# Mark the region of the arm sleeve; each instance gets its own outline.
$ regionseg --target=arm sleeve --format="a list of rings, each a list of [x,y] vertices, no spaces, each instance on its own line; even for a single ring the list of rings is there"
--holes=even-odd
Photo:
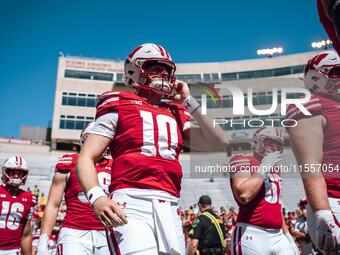
[[[96,119],[95,125],[91,133],[107,137],[111,139],[113,139],[115,137],[118,120],[118,111],[113,111],[115,112],[110,112],[100,116]]]

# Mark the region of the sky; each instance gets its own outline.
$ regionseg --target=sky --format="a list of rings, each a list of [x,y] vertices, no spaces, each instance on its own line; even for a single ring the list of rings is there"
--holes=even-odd
[[[261,58],[255,53],[259,49],[281,46],[284,50],[283,55],[314,51],[310,43],[328,38],[318,19],[316,0],[296,0],[274,1],[264,0],[256,1],[252,0],[234,1],[227,0],[215,1],[188,0],[176,1],[134,1],[84,0],[80,1],[66,0],[51,1],[4,0],[0,2],[0,113],[0,136],[19,138],[21,125],[47,127],[52,121],[59,51],[72,56],[78,56],[125,60],[126,56],[135,48],[141,44],[151,42],[159,44],[167,49],[175,63],[214,62]]]

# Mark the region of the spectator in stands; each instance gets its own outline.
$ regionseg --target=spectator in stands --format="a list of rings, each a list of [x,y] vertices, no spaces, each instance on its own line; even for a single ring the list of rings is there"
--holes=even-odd
[[[44,210],[46,206],[46,203],[47,199],[44,194],[43,192],[41,196],[39,199],[39,205],[42,210]]]
[[[28,192],[32,193],[30,187],[28,187],[27,190]]]
[[[191,225],[189,224],[187,224],[183,226],[183,232],[185,239],[185,254],[188,254],[188,249],[190,245],[191,241],[191,238],[189,236],[189,232],[191,229]]]
[[[199,209],[197,205],[198,204],[194,204],[193,209],[193,214],[196,215],[199,213]]]
[[[300,243],[302,255],[312,255],[314,254],[313,249],[313,244],[309,235],[308,231],[306,218],[307,216],[307,199],[300,201],[299,206],[301,211],[301,215],[300,216],[296,221],[294,233],[296,240]]]
[[[39,193],[40,192],[38,187],[37,186],[36,184],[35,187],[33,194],[37,197],[36,198],[38,201]]]
[[[189,215],[192,215],[193,213],[193,206],[190,206],[189,213]]]

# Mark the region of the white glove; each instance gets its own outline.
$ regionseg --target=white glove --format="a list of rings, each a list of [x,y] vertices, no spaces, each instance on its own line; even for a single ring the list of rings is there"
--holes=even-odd
[[[340,227],[335,223],[332,212],[329,210],[319,210],[314,213],[316,218],[317,234],[316,232],[317,241],[317,245],[320,250],[322,250],[326,254],[336,254],[336,255],[340,254],[339,252],[340,244]]]
[[[40,235],[37,247],[36,255],[49,255],[48,249],[48,245],[49,237],[46,233]]]
[[[296,244],[293,238],[289,232],[287,232],[284,234],[291,244],[294,250],[294,254],[296,255],[300,255],[300,253],[299,249]]]
[[[274,169],[275,165],[280,161],[281,161],[282,156],[280,152],[278,151],[274,151],[276,152],[270,153],[262,159],[261,164],[257,172],[260,173],[263,177],[265,179],[270,171]]]

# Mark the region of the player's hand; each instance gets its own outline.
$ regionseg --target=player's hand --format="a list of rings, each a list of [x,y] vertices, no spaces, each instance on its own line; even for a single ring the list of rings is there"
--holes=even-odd
[[[317,231],[316,235],[317,239],[317,245],[320,250],[323,250],[324,254],[334,254],[339,255],[340,253],[339,251],[340,247],[340,227],[335,223],[332,212],[329,210],[319,210],[314,213],[316,217],[316,221]]]
[[[268,173],[273,170],[276,164],[280,161],[281,161],[282,157],[281,153],[279,151],[275,151],[275,152],[270,153],[262,159],[261,164],[258,171],[264,178],[266,178]]]
[[[39,238],[36,252],[36,255],[48,255],[51,253],[48,250],[48,246],[49,236],[46,234],[41,234]]]
[[[96,216],[103,226],[108,227],[106,228],[122,226],[128,223],[127,219],[125,218],[127,217],[124,212],[119,205],[118,205],[112,200],[108,198],[103,196],[104,197],[99,197],[93,204],[92,206],[94,210],[94,212]]]
[[[167,96],[167,98],[175,102],[176,103],[181,104],[186,98],[190,96],[190,92],[188,84],[182,81],[178,80],[176,80],[173,89],[177,92],[172,96]]]

